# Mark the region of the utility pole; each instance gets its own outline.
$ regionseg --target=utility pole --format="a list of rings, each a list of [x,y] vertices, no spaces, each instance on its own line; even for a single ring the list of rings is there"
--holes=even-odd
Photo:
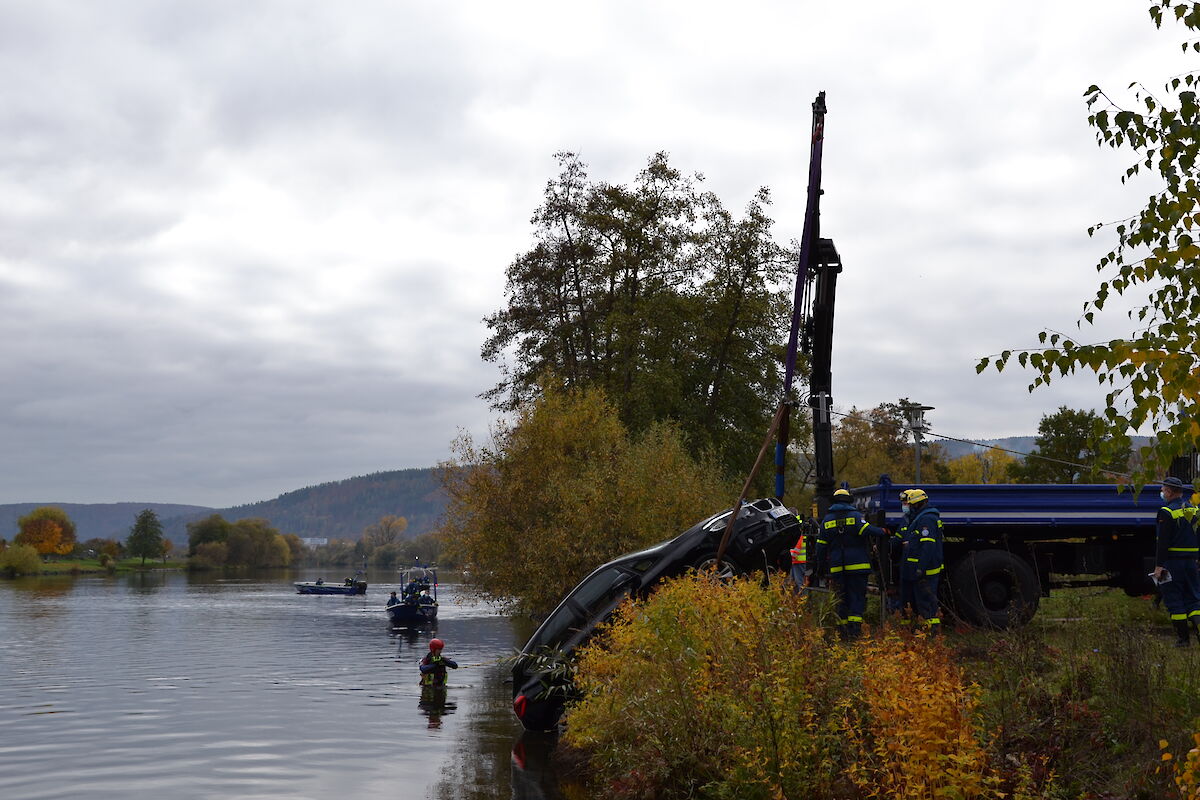
[[[925,418],[925,412],[935,408],[915,403],[903,402],[901,406],[905,414],[914,439],[915,467],[915,483],[921,484],[921,468],[923,436],[929,429],[929,425]]]

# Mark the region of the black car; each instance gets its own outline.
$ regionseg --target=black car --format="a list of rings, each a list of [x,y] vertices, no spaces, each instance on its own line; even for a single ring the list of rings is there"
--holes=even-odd
[[[678,536],[643,550],[624,555],[597,568],[571,591],[531,637],[513,666],[514,710],[526,730],[543,731],[554,729],[573,690],[563,670],[555,667],[553,661],[583,644],[598,626],[607,620],[625,597],[631,594],[644,595],[660,580],[682,574],[689,569],[705,569],[715,565],[718,546],[728,524],[730,509],[709,517]],[[775,498],[766,498],[743,505],[720,566],[724,575],[777,568],[788,569],[788,552],[800,535],[800,522]]]

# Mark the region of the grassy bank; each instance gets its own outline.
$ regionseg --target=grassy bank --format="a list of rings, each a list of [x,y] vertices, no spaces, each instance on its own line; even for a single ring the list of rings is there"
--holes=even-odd
[[[47,575],[105,573],[119,572],[119,573],[162,570],[174,570],[187,569],[186,561],[170,560],[164,562],[160,560],[147,560],[143,566],[140,558],[119,560],[106,567],[95,559],[74,559],[44,562],[40,574]]]
[[[1169,769],[1163,770],[1161,741],[1167,742],[1167,751],[1181,756],[1193,746],[1193,733],[1200,729],[1200,646],[1177,649],[1165,611],[1155,608],[1149,599],[1126,597],[1121,590],[1073,590],[1053,591],[1029,626],[1005,632],[963,631],[947,640],[959,663],[982,690],[981,718],[996,753],[1039,753],[1057,774],[1060,797],[1173,797]]]
[[[828,631],[827,596],[799,600],[785,587],[742,582],[730,587],[698,577],[671,583],[647,602],[626,608],[609,631],[581,654],[578,679],[586,698],[568,714],[565,744],[586,760],[588,773],[599,789],[615,797],[811,798],[934,797],[1160,798],[1181,796],[1172,766],[1185,758],[1200,721],[1200,646],[1176,650],[1164,612],[1118,591],[1068,590],[1049,597],[1031,625],[1012,631],[959,630],[933,641],[898,626],[874,627],[866,641],[843,646]]]

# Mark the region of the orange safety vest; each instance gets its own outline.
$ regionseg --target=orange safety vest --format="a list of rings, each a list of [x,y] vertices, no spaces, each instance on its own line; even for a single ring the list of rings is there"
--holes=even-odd
[[[793,565],[799,564],[803,565],[807,563],[805,538],[802,533],[795,546],[790,551]]]

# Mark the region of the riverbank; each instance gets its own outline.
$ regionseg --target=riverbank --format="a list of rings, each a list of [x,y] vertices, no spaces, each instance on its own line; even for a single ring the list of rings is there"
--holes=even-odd
[[[824,798],[908,797],[1147,798],[1177,796],[1173,768],[1191,750],[1200,712],[1200,646],[1176,650],[1165,615],[1144,598],[1127,598],[1119,591],[1062,591],[1046,599],[1031,625],[1008,631],[957,630],[933,639],[899,625],[872,626],[864,640],[844,645],[830,635],[828,597],[800,600],[785,587],[742,582],[733,587],[693,579],[671,584],[619,620],[598,646],[581,652],[578,681],[586,699],[567,714],[565,743],[586,756],[592,782],[612,797],[773,796]]]
[[[59,575],[100,574],[184,570],[188,568],[187,561],[148,561],[143,565],[140,559],[127,559],[118,561],[108,566],[101,565],[100,561],[93,559],[74,559],[64,561],[44,562],[41,570],[38,574],[44,576]]]

